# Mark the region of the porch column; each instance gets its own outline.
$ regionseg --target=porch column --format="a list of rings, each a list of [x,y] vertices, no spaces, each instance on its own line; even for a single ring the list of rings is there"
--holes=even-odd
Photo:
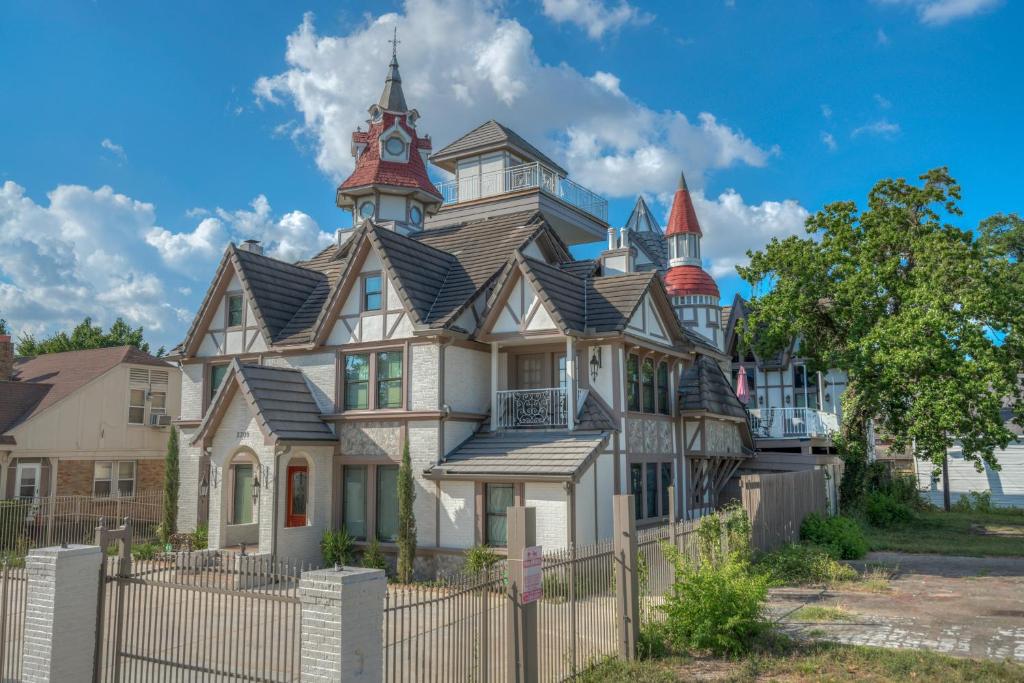
[[[567,427],[570,431],[574,429],[577,406],[576,407],[577,397],[576,358],[576,342],[575,338],[571,336],[566,336],[566,363],[567,395],[566,399],[567,413]]]
[[[498,342],[491,342],[491,431],[496,431],[498,424],[498,398],[497,394],[498,390],[499,362]]]

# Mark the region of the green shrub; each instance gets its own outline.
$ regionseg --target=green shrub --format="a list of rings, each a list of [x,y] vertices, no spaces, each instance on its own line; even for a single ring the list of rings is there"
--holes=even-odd
[[[868,552],[868,544],[862,530],[854,520],[844,516],[825,517],[817,513],[811,513],[802,522],[800,534],[802,539],[820,546],[826,550],[836,559],[860,559]]]
[[[329,529],[324,531],[320,545],[322,557],[324,564],[329,566],[333,565],[352,566],[355,555],[355,539],[348,533],[346,527],[333,531]]]
[[[770,627],[764,617],[764,604],[767,594],[768,581],[765,576],[752,572],[749,563],[731,556],[720,563],[702,562],[696,567],[670,543],[662,543],[662,551],[675,568],[675,579],[661,608],[666,614],[664,632],[670,644],[679,648],[707,650],[715,654],[739,654],[748,649],[756,638]]]
[[[642,659],[656,659],[666,657],[670,651],[667,645],[667,637],[665,624],[661,622],[651,622],[642,625],[639,632],[639,640],[637,645],[638,657]]]
[[[375,537],[363,552],[361,563],[363,567],[383,570],[389,574],[389,565],[387,559],[381,550],[379,542]]]
[[[483,545],[477,545],[466,550],[463,566],[463,571],[473,576],[477,576],[488,570],[500,561],[500,556],[490,547]]]
[[[1000,508],[992,504],[992,493],[989,491],[971,491],[966,495],[962,495],[951,507],[951,511],[962,512],[977,512],[991,514],[1024,514],[1024,510],[1019,508],[1009,507]]]
[[[758,560],[757,567],[768,579],[772,586],[818,584],[832,584],[856,579],[858,575],[854,569],[837,561],[827,550],[813,544],[790,544],[763,556]]]
[[[205,524],[199,524],[190,536],[191,540],[191,546],[193,550],[203,550],[208,548],[208,526]]]
[[[160,546],[155,543],[142,543],[144,544],[133,545],[131,550],[133,558],[137,560],[153,560],[160,551]]]
[[[866,498],[864,506],[864,514],[869,524],[879,528],[885,528],[909,521],[914,517],[910,507],[896,499],[893,495],[879,491],[871,492]]]

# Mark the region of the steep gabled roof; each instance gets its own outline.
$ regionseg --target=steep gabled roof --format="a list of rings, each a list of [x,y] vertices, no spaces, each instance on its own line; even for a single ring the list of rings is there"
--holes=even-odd
[[[624,227],[635,234],[646,232],[656,233],[657,235],[661,235],[662,231],[660,224],[650,210],[643,196],[639,195],[637,200]]]
[[[684,411],[702,412],[734,418],[746,421],[747,413],[743,405],[737,397],[733,388],[716,361],[705,355],[698,355],[693,365],[685,369],[682,374],[679,387],[680,409]]]
[[[649,272],[624,274],[594,278],[588,281],[587,300],[587,326],[597,332],[622,332],[642,300],[643,296],[657,279],[656,274]],[[670,326],[676,320],[674,314],[670,320],[666,321]]]
[[[607,442],[608,432],[589,433],[583,432],[509,431],[505,432],[481,432],[471,437],[430,470],[431,475],[438,478],[455,476],[478,477],[482,479],[489,477],[511,477],[528,481],[532,478],[554,478],[573,480],[580,475],[590,461]]]
[[[249,292],[255,313],[266,330],[271,340],[275,340],[317,288],[327,280],[323,273],[303,268],[277,259],[232,247],[240,279]]]
[[[280,441],[336,441],[335,435],[321,418],[321,412],[300,370],[241,363],[235,358],[229,367],[229,372],[222,382],[205,417],[193,437],[192,444],[211,439],[234,395],[239,391],[250,407],[267,441],[273,443]]]
[[[567,175],[567,171],[514,131],[492,119],[482,124],[449,144],[431,156],[430,160],[441,168],[454,172],[454,166],[449,162],[455,158],[467,156],[480,152],[508,148],[519,152],[524,156],[537,160],[563,176]]]
[[[521,263],[522,271],[546,306],[553,319],[562,331],[583,331],[586,326],[586,309],[580,305],[584,299],[585,281],[566,272],[560,268],[532,258],[519,256],[517,258]]]
[[[392,277],[398,292],[412,316],[414,324],[424,324],[429,319],[432,307],[456,263],[455,257],[448,253],[437,249],[425,243],[383,228],[374,227],[367,232],[367,237],[376,248],[383,263]]]
[[[40,413],[95,379],[122,363],[153,366],[170,370],[170,364],[132,346],[122,346],[96,349],[45,354],[34,357],[17,359],[14,366],[13,381],[0,381],[0,435]]]

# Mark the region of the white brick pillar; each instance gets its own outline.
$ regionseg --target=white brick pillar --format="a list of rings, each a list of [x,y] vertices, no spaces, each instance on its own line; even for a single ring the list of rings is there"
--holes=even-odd
[[[99,583],[98,574],[103,555],[98,546],[72,545],[68,547],[52,547],[32,550],[26,558],[27,598],[22,669],[24,683],[61,682],[75,683],[92,681],[96,628],[96,617]]]
[[[377,683],[383,679],[383,613],[386,584],[385,573],[381,570],[350,567],[303,572],[300,580],[301,620],[301,681],[306,682],[356,682]]]

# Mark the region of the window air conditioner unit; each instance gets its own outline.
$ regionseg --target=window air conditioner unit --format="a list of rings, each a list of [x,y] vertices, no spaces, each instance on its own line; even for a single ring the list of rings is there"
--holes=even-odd
[[[149,415],[149,422],[150,426],[159,427],[169,426],[171,423],[171,416],[167,414],[153,413]]]

